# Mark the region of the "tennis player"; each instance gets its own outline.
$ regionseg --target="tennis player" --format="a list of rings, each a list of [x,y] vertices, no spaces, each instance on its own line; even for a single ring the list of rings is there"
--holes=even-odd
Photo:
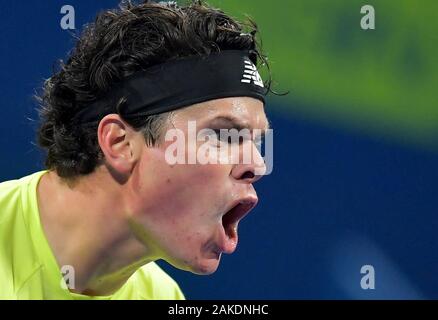
[[[216,133],[228,130],[266,131],[268,123],[264,110],[264,99],[269,86],[263,84],[256,68],[264,59],[255,41],[256,27],[251,23],[243,25],[218,10],[197,1],[181,8],[174,3],[123,3],[118,10],[108,10],[98,15],[94,23],[87,25],[67,60],[45,83],[40,96],[41,125],[38,132],[38,143],[46,152],[46,170],[0,184],[0,299],[184,299],[184,295],[174,280],[154,263],[161,258],[177,268],[199,274],[211,274],[217,270],[222,253],[231,254],[237,247],[237,224],[258,202],[253,185],[262,175],[265,164],[260,154],[249,163],[226,161],[204,163],[172,162],[168,148],[177,146],[184,156],[177,159],[190,159],[190,143],[196,152],[206,144],[237,144],[241,160],[244,145],[255,145],[255,138],[224,140],[218,133],[217,140],[190,141],[190,124],[196,124],[196,134],[204,130]],[[173,136],[169,129],[181,133]]]

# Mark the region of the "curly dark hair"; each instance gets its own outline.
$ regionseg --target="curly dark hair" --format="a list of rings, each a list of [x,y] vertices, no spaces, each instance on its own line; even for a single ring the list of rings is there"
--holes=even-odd
[[[103,161],[103,155],[97,140],[97,132],[98,122],[90,126],[74,126],[71,120],[77,112],[104,96],[113,84],[134,73],[155,65],[174,59],[196,55],[206,55],[223,50],[250,50],[250,58],[256,66],[260,60],[266,65],[266,59],[262,54],[256,41],[257,25],[249,19],[244,23],[240,23],[220,10],[212,8],[202,1],[194,1],[185,6],[179,6],[174,2],[164,2],[156,3],[148,1],[135,5],[130,1],[125,1],[120,4],[118,9],[104,11],[97,15],[94,23],[86,25],[75,46],[69,54],[66,64],[60,61],[59,68],[45,83],[39,97],[41,126],[38,130],[38,144],[48,152],[45,163],[48,170],[55,170],[60,177],[67,179],[89,174]],[[143,131],[147,145],[155,145],[162,136],[161,127],[168,119],[169,113],[125,120],[132,128]],[[123,104],[123,98],[116,107],[120,115]]]

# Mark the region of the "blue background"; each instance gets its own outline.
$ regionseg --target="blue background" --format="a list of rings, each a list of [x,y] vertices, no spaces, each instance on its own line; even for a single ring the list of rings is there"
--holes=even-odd
[[[292,93],[292,98],[271,100],[266,108],[274,129],[274,172],[256,184],[261,201],[241,225],[239,249],[231,256],[223,256],[221,266],[215,274],[210,276],[198,276],[177,270],[164,263],[160,263],[179,283],[189,299],[335,299],[438,298],[438,243],[436,234],[438,229],[438,152],[431,148],[425,148],[317,121],[287,112],[288,106],[308,107],[295,100]],[[0,181],[21,177],[43,168],[41,154],[34,142],[37,116],[31,94],[49,77],[56,58],[64,58],[74,43],[70,34],[59,26],[63,1],[13,1],[0,8],[0,140],[1,146],[0,169]],[[117,1],[72,1],[76,9],[76,28],[92,19],[98,10],[117,6]],[[376,290],[363,290],[360,286],[362,265],[373,265],[376,273]]]

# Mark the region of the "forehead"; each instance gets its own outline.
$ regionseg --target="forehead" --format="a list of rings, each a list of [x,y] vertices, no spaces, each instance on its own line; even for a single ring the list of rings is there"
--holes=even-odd
[[[232,97],[213,100],[193,105],[189,107],[180,110],[175,113],[174,121],[191,121],[195,120],[201,123],[216,121],[219,119],[228,119],[233,120],[243,126],[247,127],[265,129],[269,127],[268,121],[264,110],[264,106],[262,102],[256,99],[248,97]]]

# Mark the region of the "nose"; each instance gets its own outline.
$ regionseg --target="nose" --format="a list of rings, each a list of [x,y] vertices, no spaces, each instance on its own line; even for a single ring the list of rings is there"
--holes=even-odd
[[[257,148],[253,145],[251,149],[252,153],[250,161],[242,161],[246,158],[242,155],[241,155],[239,163],[234,166],[231,172],[231,174],[236,180],[250,184],[254,183],[260,179],[265,174],[266,170],[266,165],[264,160]]]

